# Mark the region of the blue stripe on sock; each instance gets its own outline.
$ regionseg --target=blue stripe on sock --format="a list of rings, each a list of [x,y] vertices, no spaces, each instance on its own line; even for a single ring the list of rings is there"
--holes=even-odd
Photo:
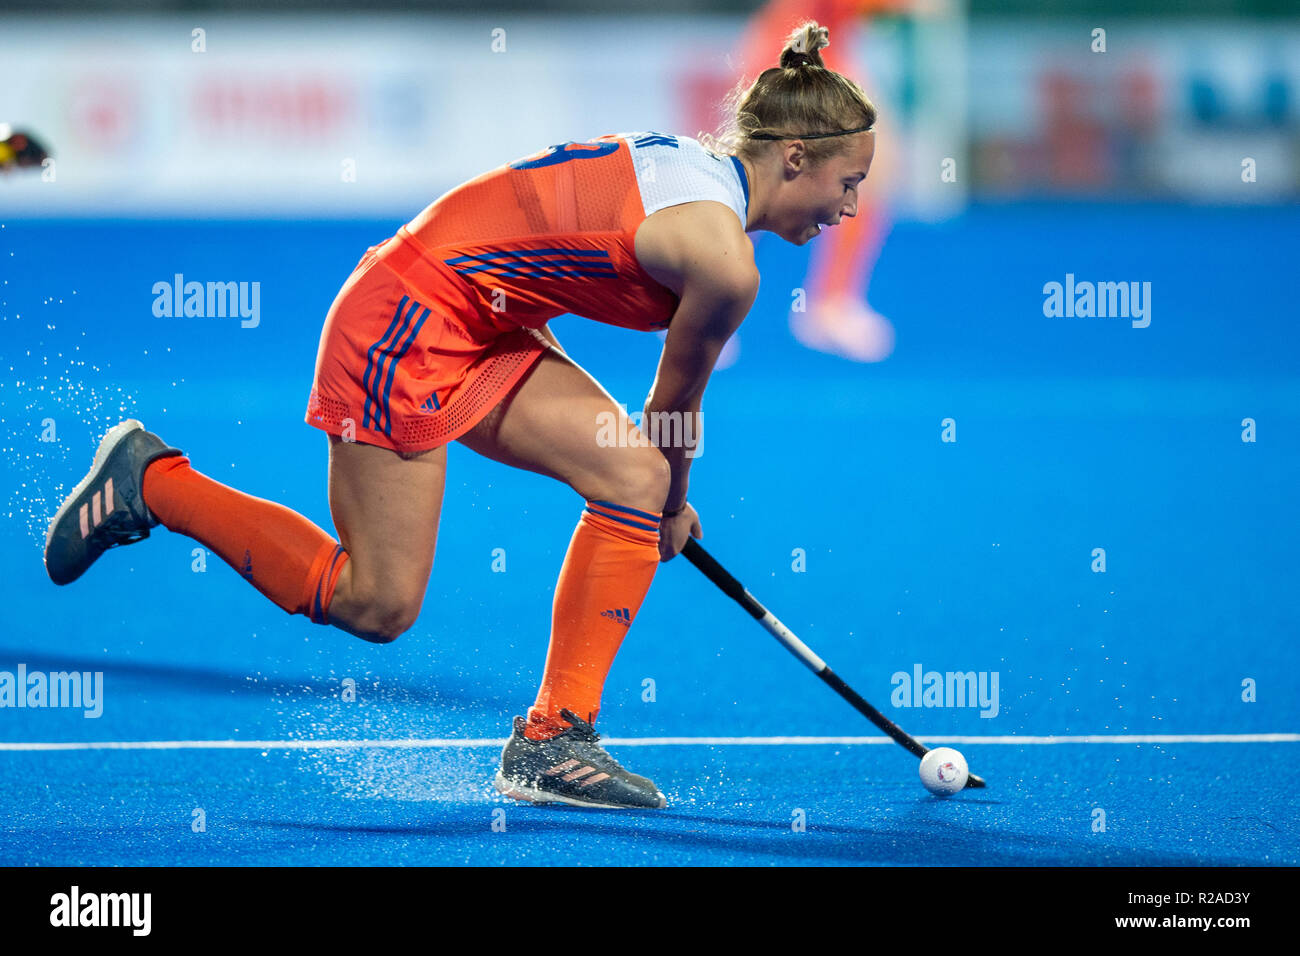
[[[646,524],[641,522],[596,510],[589,507],[586,509],[589,513],[636,528],[654,532],[658,532],[660,527],[656,524]]]
[[[313,609],[312,620],[320,624],[330,624],[325,613],[322,602],[322,590],[324,583],[332,577],[334,569],[345,550],[341,545],[337,545],[333,555],[323,574],[317,583]]]
[[[318,580],[314,599],[312,615],[311,619],[315,622],[319,622],[323,614],[321,600],[321,581]]]
[[[657,523],[661,521],[661,515],[642,511],[628,507],[614,504],[610,502],[598,500],[592,500],[589,504],[596,505],[618,511],[635,516]]]

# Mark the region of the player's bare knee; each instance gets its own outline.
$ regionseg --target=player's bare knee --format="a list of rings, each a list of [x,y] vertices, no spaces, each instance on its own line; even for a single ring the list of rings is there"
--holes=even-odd
[[[375,608],[368,617],[366,629],[374,643],[391,643],[413,626],[419,615],[420,604],[417,600],[414,604],[403,602],[390,602]]]
[[[374,643],[391,643],[413,626],[420,612],[424,591],[407,590],[406,594],[389,584],[365,587],[362,593],[354,596],[360,599],[360,610],[352,616],[350,623],[352,631]]]
[[[658,512],[663,508],[670,488],[671,478],[671,469],[667,460],[657,448],[643,448],[620,472],[617,493],[608,499],[617,503],[644,510]]]

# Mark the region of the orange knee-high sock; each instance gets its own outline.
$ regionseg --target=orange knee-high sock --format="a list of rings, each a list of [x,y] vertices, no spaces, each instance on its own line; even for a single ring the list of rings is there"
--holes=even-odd
[[[562,707],[593,723],[598,713],[603,685],[619,647],[650,586],[659,563],[658,532],[661,515],[601,501],[590,501],[574,532],[558,580],[554,599],[551,637],[541,686],[534,706],[530,709],[525,735],[531,739],[546,739],[565,730],[570,725],[559,715]]]
[[[340,544],[313,523],[285,506],[237,491],[194,470],[186,456],[170,456],[154,460],[146,469],[142,491],[147,507],[166,528],[198,540],[221,557],[269,599],[288,612],[304,614],[317,624],[329,624],[328,610],[338,576],[349,557]]]

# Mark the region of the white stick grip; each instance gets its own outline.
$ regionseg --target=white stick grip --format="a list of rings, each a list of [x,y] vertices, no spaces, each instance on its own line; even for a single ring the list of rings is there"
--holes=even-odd
[[[768,610],[763,617],[759,619],[760,623],[779,641],[815,673],[820,674],[828,665],[819,657]]]

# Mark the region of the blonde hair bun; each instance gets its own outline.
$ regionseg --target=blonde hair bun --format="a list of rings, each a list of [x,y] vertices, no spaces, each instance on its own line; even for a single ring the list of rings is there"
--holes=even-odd
[[[724,120],[717,134],[700,133],[700,142],[713,151],[755,160],[772,140],[805,139],[808,157],[816,163],[849,148],[848,134],[867,131],[876,123],[877,109],[859,85],[849,78],[825,67],[820,51],[829,45],[829,29],[810,19],[791,32],[781,52],[780,65],[766,69],[747,86],[743,80],[731,91],[723,105]]]
[[[795,68],[806,65],[825,67],[819,51],[829,46],[829,29],[813,21],[806,21],[790,34],[780,56],[779,65],[783,68]]]

